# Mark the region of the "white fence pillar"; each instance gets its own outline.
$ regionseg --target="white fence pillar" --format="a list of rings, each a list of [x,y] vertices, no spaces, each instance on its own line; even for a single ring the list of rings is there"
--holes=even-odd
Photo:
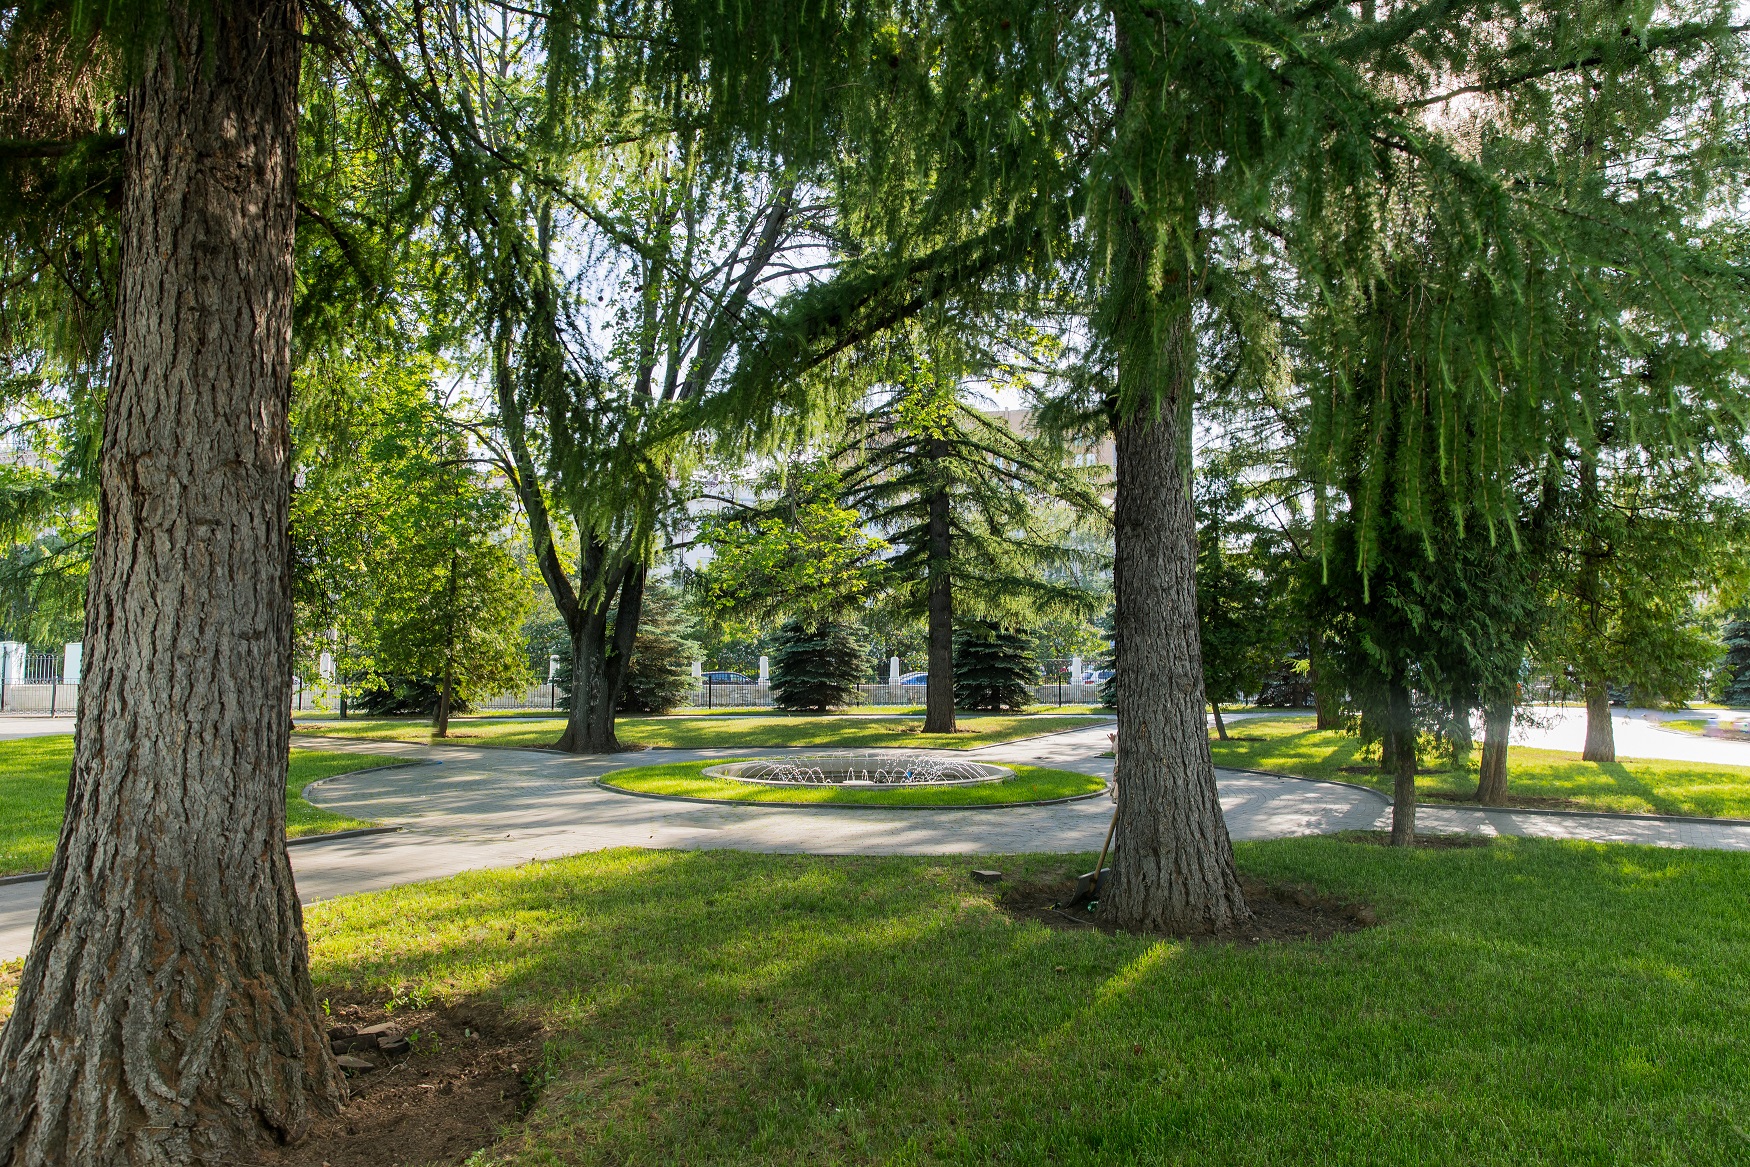
[[[897,656],[890,657],[889,676],[888,684],[892,685],[896,685],[900,684],[901,676],[901,659]]]
[[[82,673],[82,642],[72,642],[66,644],[64,650],[63,675],[63,683],[70,685],[79,685]]]
[[[758,683],[763,684],[769,684],[770,680],[769,661],[769,656],[763,655],[759,657]]]

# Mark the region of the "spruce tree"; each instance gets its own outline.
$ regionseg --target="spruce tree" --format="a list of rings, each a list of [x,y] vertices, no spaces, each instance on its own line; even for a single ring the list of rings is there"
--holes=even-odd
[[[773,638],[770,676],[774,702],[782,709],[820,711],[854,704],[867,666],[865,647],[857,640],[855,627],[833,619],[792,617],[780,625]]]
[[[1026,634],[987,622],[962,624],[954,633],[953,693],[956,705],[961,708],[985,711],[1019,711],[1034,703],[1035,688],[1039,680],[1039,668],[1033,653],[1033,640]]]
[[[1750,620],[1740,615],[1727,622],[1723,632],[1725,651],[1723,670],[1726,682],[1719,698],[1722,704],[1735,707],[1750,706]]]
[[[1096,601],[1096,592],[1077,576],[1097,558],[1075,545],[1073,527],[1105,527],[1106,509],[1088,472],[1070,466],[1066,451],[974,408],[967,383],[977,374],[990,375],[994,355],[976,361],[961,352],[964,329],[902,335],[875,361],[875,381],[827,461],[840,468],[842,498],[894,547],[885,575],[892,604],[902,613],[926,618],[928,655],[925,733],[953,733],[960,671],[956,665],[956,614],[968,619],[1035,616],[1054,611],[1086,612]]]

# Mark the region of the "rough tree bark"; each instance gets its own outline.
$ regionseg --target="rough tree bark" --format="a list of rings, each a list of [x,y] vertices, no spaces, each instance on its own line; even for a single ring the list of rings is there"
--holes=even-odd
[[[1221,711],[1218,703],[1211,701],[1210,706],[1212,711],[1218,738],[1222,741],[1227,741],[1228,737]]]
[[[1150,241],[1132,215],[1127,215],[1115,263],[1108,325],[1118,344],[1114,589],[1118,739],[1124,744],[1114,763],[1118,794],[1112,886],[1102,893],[1101,913],[1127,929],[1181,933],[1225,931],[1250,918],[1233,864],[1232,848],[1219,801],[1207,730],[1195,578],[1196,526],[1191,497],[1187,422],[1191,402],[1195,347],[1187,271],[1171,272],[1163,289],[1150,278]]]
[[[1614,732],[1607,683],[1601,680],[1587,682],[1584,688],[1587,716],[1586,732],[1582,755],[1584,761],[1599,763],[1614,763],[1616,759],[1614,743]]]
[[[950,498],[943,488],[931,496],[928,526],[928,648],[925,733],[952,733],[956,731],[954,691],[952,633],[953,610],[951,573],[949,567],[951,551]]]
[[[103,435],[99,521],[86,610],[88,676],[82,689],[66,815],[12,1017],[0,1039],[0,1161],[15,1167],[238,1161],[265,1141],[296,1139],[344,1098],[344,1082],[324,1040],[284,838],[291,664],[288,426],[299,10],[292,1],[251,1],[168,10],[163,37],[131,91],[114,369]]]
[[[1413,846],[1415,841],[1417,748],[1416,733],[1410,691],[1405,685],[1392,685],[1388,692],[1386,742],[1392,762],[1393,792],[1393,811],[1390,841],[1393,846]]]
[[[1490,701],[1485,708],[1484,740],[1476,798],[1479,803],[1486,805],[1505,805],[1507,789],[1507,767],[1508,749],[1513,713],[1513,700],[1509,698]]]

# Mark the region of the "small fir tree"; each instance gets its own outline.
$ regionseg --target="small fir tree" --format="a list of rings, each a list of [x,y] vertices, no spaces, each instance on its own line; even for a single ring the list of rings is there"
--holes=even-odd
[[[634,651],[618,706],[620,712],[652,714],[665,713],[679,705],[691,690],[690,662],[694,659],[693,645],[663,631],[639,632],[635,640]]]
[[[770,679],[775,704],[784,709],[820,711],[853,703],[866,666],[864,646],[858,642],[850,625],[829,619],[807,620],[794,617],[782,623],[775,636],[771,657]]]
[[[1020,710],[1033,702],[1033,686],[1039,682],[1039,668],[1033,653],[1033,642],[1030,636],[987,624],[975,624],[956,629],[954,639],[954,693],[957,706],[977,710]]]
[[[1726,650],[1722,671],[1724,675],[1725,686],[1720,695],[1721,703],[1735,707],[1750,706],[1750,620],[1740,616],[1729,621],[1724,628],[1723,637]]]

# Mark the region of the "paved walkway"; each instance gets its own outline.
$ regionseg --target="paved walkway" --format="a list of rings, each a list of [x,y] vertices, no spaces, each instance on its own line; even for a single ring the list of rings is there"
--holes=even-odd
[[[878,808],[725,806],[651,799],[602,788],[592,780],[621,767],[747,755],[747,750],[656,750],[611,756],[578,757],[540,751],[297,738],[299,746],[370,754],[419,764],[336,776],[308,788],[310,801],[348,815],[403,827],[398,833],[348,837],[295,846],[290,852],[301,898],[307,902],[480,868],[497,867],[616,846],[834,854],[987,854],[1098,850],[1112,810],[1105,797],[1048,806],[907,811]],[[1389,824],[1389,802],[1378,792],[1353,786],[1221,770],[1217,780],[1228,829],[1235,839],[1263,839],[1383,827]],[[1424,805],[1417,816],[1422,831],[1525,835],[1750,851],[1750,824],[1629,816],[1558,814]],[[1105,725],[968,752],[985,760],[1027,762],[1107,776],[1111,767]],[[42,883],[0,884],[0,960],[27,950]]]

